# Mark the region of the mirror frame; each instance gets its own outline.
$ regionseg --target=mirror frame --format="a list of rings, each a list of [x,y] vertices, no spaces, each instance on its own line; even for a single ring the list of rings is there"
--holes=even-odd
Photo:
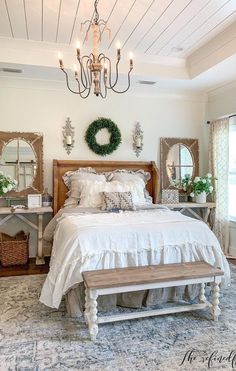
[[[172,189],[176,188],[174,187],[170,184],[170,182],[167,171],[167,159],[169,151],[171,147],[177,144],[181,144],[188,148],[191,154],[193,161],[193,170],[192,179],[199,175],[199,146],[198,139],[186,138],[161,138],[160,141],[160,153],[161,175],[161,188],[164,189]],[[184,192],[181,189],[180,191]]]
[[[37,168],[36,169],[36,174],[31,185],[24,189],[20,191],[11,191],[7,193],[5,198],[10,197],[24,197],[29,194],[36,193],[43,193],[43,134],[39,133],[31,132],[8,132],[0,131],[0,156],[1,156],[4,148],[9,142],[13,140],[20,139],[26,141],[32,148],[34,152],[36,159]]]

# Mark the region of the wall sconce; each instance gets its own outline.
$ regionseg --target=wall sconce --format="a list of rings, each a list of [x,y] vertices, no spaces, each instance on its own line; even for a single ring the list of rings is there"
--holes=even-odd
[[[143,132],[141,128],[141,126],[139,122],[137,122],[135,128],[133,136],[133,148],[137,158],[140,154],[143,148]]]
[[[70,118],[68,117],[66,121],[65,127],[64,125],[63,128],[63,144],[66,151],[68,155],[69,155],[72,150],[72,149],[74,146],[74,137],[75,133],[74,132],[74,128],[71,124]]]

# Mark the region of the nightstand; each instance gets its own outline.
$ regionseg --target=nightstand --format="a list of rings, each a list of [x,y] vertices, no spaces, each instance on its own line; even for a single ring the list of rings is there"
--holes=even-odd
[[[172,204],[161,204],[163,205],[169,208],[169,209],[178,211],[182,213],[186,212],[186,211],[195,218],[196,218],[203,221],[208,224],[212,230],[214,218],[214,213],[216,204],[213,202],[202,203],[186,202],[178,202],[180,203]],[[198,214],[195,209],[201,209],[202,213],[202,215]]]
[[[16,209],[12,212],[10,207],[0,207],[0,216],[4,216],[0,220],[0,227],[9,220],[14,217],[19,219],[24,222],[35,230],[37,231],[37,248],[36,265],[40,265],[45,264],[43,253],[42,236],[43,238],[43,219],[44,215],[49,213],[53,214],[53,211],[51,207],[44,207],[24,209]],[[34,223],[27,218],[26,215],[31,215],[29,214],[33,214],[37,215],[37,224]]]

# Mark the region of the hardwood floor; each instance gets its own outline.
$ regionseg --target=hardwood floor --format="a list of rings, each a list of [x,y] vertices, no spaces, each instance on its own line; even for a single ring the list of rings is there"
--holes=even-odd
[[[30,259],[28,264],[27,265],[17,266],[7,267],[3,267],[0,263],[0,277],[17,276],[26,275],[43,274],[47,274],[49,270],[49,265],[50,257],[46,257],[45,259],[46,261],[45,265],[36,265],[35,262],[35,258]]]
[[[50,257],[45,257],[46,263],[47,264],[43,265],[36,265],[35,262],[35,258],[31,258],[28,264],[26,265],[20,266],[6,267],[2,267],[1,263],[0,265],[0,277],[17,276],[26,275],[43,274],[47,274],[49,270],[49,265]],[[228,261],[235,265],[236,265],[236,259],[228,259]]]

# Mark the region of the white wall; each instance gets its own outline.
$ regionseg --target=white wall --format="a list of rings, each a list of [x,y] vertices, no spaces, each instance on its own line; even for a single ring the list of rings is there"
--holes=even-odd
[[[225,116],[236,113],[236,82],[227,85],[221,88],[216,89],[212,92],[210,93],[208,97],[207,112],[207,119],[210,120],[224,116]]]
[[[68,92],[64,87],[58,86],[54,83],[28,80],[1,80],[0,81],[0,129],[6,131],[31,131],[42,132],[44,136],[44,171],[45,185],[52,189],[52,159],[78,159],[97,160],[102,159],[89,149],[84,139],[85,132],[89,124],[99,116],[110,118],[117,124],[121,131],[122,137],[122,144],[114,153],[104,159],[109,160],[137,160],[132,148],[132,133],[136,121],[140,121],[144,134],[144,148],[139,158],[144,161],[155,160],[159,167],[160,137],[174,137],[199,138],[200,144],[200,166],[203,172],[207,170],[204,159],[207,151],[204,135],[205,119],[205,99],[201,96],[188,97],[172,95],[153,96],[128,94],[122,95],[112,94],[105,100],[92,96],[85,100]],[[69,116],[75,129],[76,145],[69,157],[62,146],[62,127]],[[35,254],[35,248],[31,248],[31,255]]]
[[[236,114],[236,83],[234,82],[221,88],[214,90],[209,96],[207,107],[207,120],[211,120],[216,119],[223,116],[228,116],[232,114]],[[230,221],[230,254],[236,257],[236,222]]]

